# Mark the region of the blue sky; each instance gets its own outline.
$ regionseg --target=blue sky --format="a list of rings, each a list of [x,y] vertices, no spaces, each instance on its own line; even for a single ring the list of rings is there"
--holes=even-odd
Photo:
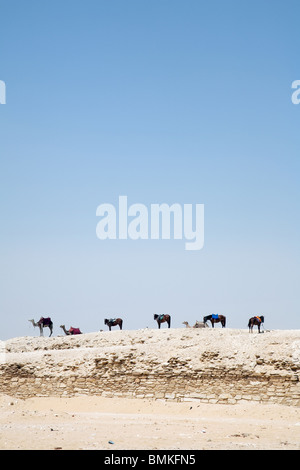
[[[0,79],[6,82],[6,105],[0,105],[0,124],[1,294],[0,298],[1,338],[37,334],[27,320],[50,315],[54,322],[54,334],[61,334],[60,325],[79,327],[85,332],[98,331],[107,317],[123,316],[125,329],[155,327],[153,313],[171,313],[174,327],[182,327],[184,319],[191,323],[209,313],[221,313],[227,315],[228,327],[246,328],[250,315],[265,314],[265,328],[299,328],[299,142],[300,105],[291,104],[292,82],[300,79],[299,56],[299,1],[283,1],[120,0],[0,1],[1,18],[0,39]],[[103,203],[117,204],[119,195],[127,195],[129,203],[205,204],[205,244],[201,251],[185,251],[183,240],[99,240],[96,236],[96,207]]]

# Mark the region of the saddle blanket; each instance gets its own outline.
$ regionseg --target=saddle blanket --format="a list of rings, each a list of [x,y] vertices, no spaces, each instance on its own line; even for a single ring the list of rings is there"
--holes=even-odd
[[[217,314],[212,314],[212,319],[218,319],[219,317],[219,315]]]
[[[69,331],[70,331],[70,333],[74,335],[79,334],[81,334],[81,332],[79,328],[75,328],[71,327]]]
[[[38,324],[46,326],[51,324],[51,319],[50,317],[44,318],[42,316],[38,322]]]

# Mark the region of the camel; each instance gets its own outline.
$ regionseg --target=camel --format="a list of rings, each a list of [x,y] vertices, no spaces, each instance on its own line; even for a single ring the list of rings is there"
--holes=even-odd
[[[73,335],[82,334],[82,333],[79,328],[76,328],[70,327],[70,329],[68,330],[65,329],[65,325],[60,325],[60,328],[62,328],[66,335]]]
[[[184,321],[183,324],[185,324],[187,328],[207,328],[208,326],[208,325],[202,322],[196,321],[194,326],[190,326],[188,322],[186,321]]]
[[[44,327],[48,327],[50,329],[50,333],[49,337],[52,335],[53,331],[53,323],[50,317],[46,318],[41,317],[39,321],[37,323],[33,320],[35,319],[28,320],[33,324],[34,327],[38,326],[40,330],[40,336],[43,336],[43,329]]]

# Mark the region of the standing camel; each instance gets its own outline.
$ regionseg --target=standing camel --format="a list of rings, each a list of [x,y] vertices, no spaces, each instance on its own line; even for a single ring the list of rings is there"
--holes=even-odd
[[[61,325],[60,328],[62,328],[66,335],[73,335],[82,334],[82,333],[79,328],[76,328],[70,327],[70,329],[68,330],[65,329],[65,325]]]
[[[50,329],[50,333],[49,337],[52,335],[53,331],[53,323],[50,317],[44,318],[45,317],[41,317],[39,321],[37,323],[33,320],[35,319],[28,320],[33,324],[34,327],[38,326],[40,330],[40,336],[43,336],[43,329],[44,327],[48,327]]]

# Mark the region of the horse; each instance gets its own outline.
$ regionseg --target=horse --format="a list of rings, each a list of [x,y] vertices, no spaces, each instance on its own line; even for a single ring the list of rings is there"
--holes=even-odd
[[[224,328],[226,324],[226,317],[222,315],[210,315],[203,317],[203,321],[205,325],[209,319],[210,323],[211,321],[212,328],[214,328],[214,323],[216,323],[221,322],[222,326],[222,328]]]
[[[113,319],[105,319],[103,323],[109,327],[109,331],[111,331],[111,327],[114,326],[119,325],[120,330],[122,330],[123,320],[120,318],[117,318]]]
[[[171,320],[171,316],[167,314],[157,315],[159,314],[154,314],[154,320],[156,320],[158,324],[158,328],[160,329],[161,322],[162,323],[167,322],[168,326],[168,328],[170,328]]]
[[[259,316],[261,317],[255,316],[250,318],[248,324],[249,332],[253,333],[253,326],[256,325],[258,326],[258,333],[260,333],[260,328],[261,326],[264,322],[264,316]]]

